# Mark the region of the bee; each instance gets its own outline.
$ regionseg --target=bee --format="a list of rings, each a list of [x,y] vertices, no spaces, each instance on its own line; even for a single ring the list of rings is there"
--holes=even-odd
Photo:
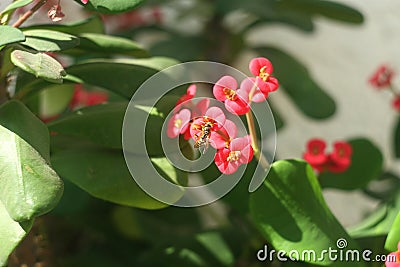
[[[208,122],[206,122],[202,129],[201,133],[197,134],[196,135],[196,141],[194,144],[194,148],[198,148],[203,155],[207,150],[209,145],[209,140],[211,133],[212,123]]]

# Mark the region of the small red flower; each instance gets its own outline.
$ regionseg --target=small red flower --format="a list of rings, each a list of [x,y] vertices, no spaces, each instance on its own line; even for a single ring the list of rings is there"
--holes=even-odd
[[[333,150],[329,155],[325,151],[326,147],[326,143],[324,140],[315,138],[310,140],[307,144],[307,151],[303,154],[303,158],[316,170],[320,172],[328,170],[329,171],[335,173],[343,172],[347,170],[351,163],[352,147],[346,142],[340,141],[333,143]]]
[[[231,174],[235,172],[240,165],[249,163],[253,156],[253,149],[250,143],[250,137],[243,137],[241,138],[237,138],[232,140],[228,148],[224,148],[217,151],[214,159],[215,163],[220,171],[225,174]]]
[[[62,12],[61,7],[58,3],[57,5],[52,6],[49,10],[47,14],[50,19],[54,22],[57,22],[62,20],[64,16],[66,15]]]
[[[385,266],[388,267],[400,267],[400,241],[398,244],[398,250],[395,252],[393,252],[388,255],[387,254],[387,259],[385,263]]]
[[[213,139],[213,147],[217,149],[228,148],[232,140],[236,137],[237,133],[237,128],[235,124],[235,123],[230,120],[226,120],[225,123],[222,128],[217,131]]]
[[[378,89],[381,89],[390,86],[392,82],[393,76],[394,78],[395,73],[393,69],[386,65],[381,65],[373,74],[369,79],[369,83],[373,86]]]
[[[395,97],[392,103],[393,108],[397,111],[400,112],[400,95],[399,95]]]
[[[193,121],[190,127],[190,136],[194,139],[195,143],[195,147],[207,146],[209,142],[213,147],[217,147],[214,140],[218,137],[217,131],[221,129],[225,123],[226,119],[225,115],[221,109],[217,107],[210,107],[206,112],[204,116],[198,118]]]
[[[252,74],[257,77],[257,83],[259,87],[262,91],[265,91],[272,92],[278,89],[279,85],[279,83],[277,79],[271,75],[273,71],[273,67],[271,62],[266,58],[262,57],[258,57],[251,60],[249,64],[249,68]]]
[[[81,1],[83,4],[87,4],[89,0],[81,0]]]
[[[225,103],[226,109],[230,112],[237,115],[242,115],[246,113],[250,110],[250,106],[248,104],[248,93],[243,90],[237,89],[237,82],[233,77],[229,76],[224,76],[219,80],[217,82],[213,88],[213,93],[216,99]]]
[[[351,163],[351,158],[352,150],[351,146],[348,143],[340,141],[339,142],[335,142],[333,145],[334,149],[332,153],[329,156],[329,163],[327,166],[328,170],[335,173],[343,172],[343,171],[347,170]]]
[[[103,103],[107,101],[108,99],[108,94],[104,92],[100,92],[98,91],[92,92],[84,90],[82,84],[77,84],[76,86],[75,84],[75,89],[74,94],[70,103],[70,108],[73,110],[77,109],[82,107],[95,105]]]
[[[188,130],[191,114],[190,110],[186,109],[183,109],[178,113],[172,116],[169,121],[168,123],[167,134],[168,137],[173,138],[177,137],[179,134],[183,134]]]
[[[257,82],[257,78],[247,78],[242,81],[242,82],[240,86],[240,90],[245,91],[248,96],[249,99],[254,102],[262,102],[266,100],[268,96],[269,92],[268,90],[263,90],[267,87],[263,86],[261,91],[261,89],[258,85],[258,84],[263,82]]]
[[[324,167],[328,160],[328,157],[325,152],[326,147],[326,143],[323,139],[311,139],[307,144],[307,151],[303,154],[303,158],[316,170],[320,172],[324,170]]]
[[[187,88],[187,90],[186,94],[182,95],[178,100],[175,105],[177,107],[181,105],[181,104],[190,100],[195,96],[197,89],[196,85],[194,83]]]

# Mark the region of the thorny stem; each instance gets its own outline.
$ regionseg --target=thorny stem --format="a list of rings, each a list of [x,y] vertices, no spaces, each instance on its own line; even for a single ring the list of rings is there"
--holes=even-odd
[[[49,0],[40,0],[38,3],[29,10],[22,15],[12,26],[16,28],[20,27],[25,21],[29,18],[39,9]]]
[[[254,155],[260,163],[263,168],[266,169],[270,166],[270,164],[263,154],[259,147],[257,136],[255,128],[254,118],[251,110],[249,110],[246,114],[246,118],[248,126],[251,139],[251,144],[253,148],[254,152]],[[250,103],[248,104],[251,104],[251,100],[257,87],[257,83],[255,83],[252,88],[249,94]]]

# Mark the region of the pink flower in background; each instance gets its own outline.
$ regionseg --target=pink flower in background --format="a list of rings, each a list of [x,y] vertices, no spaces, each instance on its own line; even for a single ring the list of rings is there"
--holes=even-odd
[[[380,89],[391,86],[392,80],[395,74],[394,70],[388,66],[386,65],[381,65],[371,76],[369,80],[369,83],[373,86],[378,89]]]
[[[329,156],[329,162],[328,167],[327,165],[329,171],[337,173],[340,172],[347,170],[351,163],[352,148],[351,147],[347,142],[339,141],[333,144],[334,149],[330,155]]]
[[[187,89],[187,90],[186,94],[182,95],[178,100],[175,105],[177,107],[183,103],[188,101],[192,99],[195,95],[197,90],[197,88],[195,84],[191,84]]]
[[[392,105],[395,110],[399,112],[400,112],[400,95],[396,96],[393,100]]]
[[[325,152],[326,147],[326,143],[324,140],[315,138],[316,139],[312,139],[307,143],[306,148],[307,146],[307,151],[303,154],[303,158],[316,170],[320,172],[324,170],[324,167],[327,162],[328,158],[328,157]]]
[[[231,141],[236,137],[237,133],[237,128],[235,124],[235,123],[230,120],[226,119],[225,123],[221,129],[219,129],[213,139],[213,147],[217,149],[221,149],[230,147],[229,146]]]
[[[225,106],[228,111],[234,114],[241,115],[247,113],[250,109],[248,102],[248,93],[243,90],[237,89],[237,82],[233,77],[229,76],[224,76],[219,80],[217,81],[213,88],[213,93],[216,99],[220,101],[225,103]]]
[[[277,90],[279,86],[279,83],[277,79],[271,75],[273,71],[273,67],[271,62],[266,58],[262,57],[258,57],[251,60],[249,64],[249,69],[252,74],[257,77],[256,78],[257,84],[262,91],[272,92]]]
[[[89,0],[81,0],[81,1],[83,4],[87,4]]]
[[[387,254],[387,259],[385,263],[385,266],[388,267],[400,267],[400,241],[398,244],[398,250],[395,252],[393,252],[388,255]]]
[[[252,159],[254,153],[251,145],[250,139],[247,135],[246,137],[237,138],[232,140],[228,148],[221,149],[217,151],[214,161],[220,171],[225,174],[231,174],[237,171],[237,170],[240,165],[249,163]]]
[[[191,114],[190,110],[186,109],[183,109],[178,113],[172,116],[169,121],[168,123],[167,134],[168,137],[173,138],[177,137],[180,134],[182,134],[186,132],[189,126],[189,122],[190,120]]]
[[[262,102],[266,100],[268,96],[269,92],[270,91],[263,91],[266,88],[264,87],[263,86],[263,90],[258,86],[256,78],[247,78],[243,80],[240,86],[240,90],[244,91],[247,94],[251,101],[256,102]],[[250,96],[251,91],[253,91],[252,95]],[[252,88],[255,86],[255,89]]]
[[[108,98],[108,94],[104,92],[96,91],[88,91],[84,89],[83,88],[82,84],[77,84],[76,86],[75,84],[75,89],[74,94],[70,103],[70,108],[73,110],[77,109],[82,107],[95,105],[107,102]]]

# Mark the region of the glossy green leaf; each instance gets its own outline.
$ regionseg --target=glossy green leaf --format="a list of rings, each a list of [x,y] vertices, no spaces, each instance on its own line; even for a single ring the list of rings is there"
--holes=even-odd
[[[39,94],[39,113],[41,118],[50,118],[55,116],[63,112],[67,108],[70,103],[74,93],[74,84],[62,84],[60,85],[53,85],[46,88],[42,90]]]
[[[75,148],[76,149],[63,150],[55,152],[52,156],[52,163],[54,167],[60,175],[62,177],[69,180],[93,196],[102,199],[115,203],[128,206],[149,209],[157,209],[166,207],[167,205],[154,199],[141,190],[139,186],[134,181],[130,174],[121,151],[115,150],[108,150],[97,148],[85,148],[84,150]],[[181,172],[177,172],[174,168],[166,168],[156,164],[155,166],[157,170],[164,174],[166,178],[172,181],[179,181],[183,180],[183,184],[187,182],[187,176]],[[137,161],[147,160],[142,156],[137,156]],[[182,195],[173,196],[178,200]]]
[[[105,104],[93,106],[81,109],[49,123],[48,126],[49,130],[55,132],[78,137],[82,137],[95,143],[103,145],[112,148],[122,148],[122,126],[123,120],[127,106],[127,103],[112,103],[108,104]]]
[[[1,13],[2,16],[5,13],[12,11],[16,9],[27,5],[34,1],[35,0],[16,0],[7,6]]]
[[[159,71],[176,64],[179,62],[169,58],[157,57],[145,59],[133,59],[115,60],[111,59],[97,60],[92,60],[68,67],[67,70],[68,74],[72,75],[80,79],[86,83],[104,88],[114,92],[129,99],[140,85],[150,77]]]
[[[397,251],[398,249],[398,245],[400,242],[400,211],[399,211],[388,234],[385,245],[385,248],[389,251]]]
[[[290,55],[274,47],[261,47],[255,49],[259,55],[269,58],[272,62],[274,67],[274,75],[278,78],[284,92],[286,92],[299,109],[306,115],[315,119],[324,119],[333,115],[336,109],[336,106],[334,100],[320,88],[318,84],[313,80],[306,68],[298,61]]]
[[[400,158],[400,115],[398,119],[397,125],[394,132],[394,153],[396,157],[396,158]]]
[[[322,187],[336,188],[344,190],[354,190],[366,187],[366,186],[370,181],[379,177],[382,172],[383,164],[383,155],[377,147],[367,139],[354,139],[349,141],[349,143],[352,147],[353,152],[351,158],[351,165],[345,172],[339,173],[322,172],[319,176],[320,183]]]
[[[98,12],[107,14],[120,13],[128,11],[133,9],[143,2],[145,0],[120,0],[116,1],[102,0],[90,0],[87,4],[83,5],[89,9],[94,10]],[[80,3],[81,3],[81,1],[75,0],[76,1]]]
[[[78,48],[83,50],[87,53],[88,52],[92,53],[121,54],[133,56],[138,57],[143,57],[148,55],[146,51],[142,46],[135,42],[131,40],[124,38],[113,36],[101,34],[93,33],[84,33],[79,36],[80,40],[80,44]]]
[[[27,142],[48,162],[50,162],[49,143],[49,133],[47,127],[24,105],[20,102],[15,100],[11,100],[0,106],[0,125],[6,128],[14,133],[23,139]]]
[[[217,232],[203,232],[205,233],[200,233],[196,235],[196,240],[202,244],[219,262],[225,266],[231,266],[234,262],[234,257],[229,247],[226,243],[221,234]]]
[[[1,243],[0,250],[0,266],[7,266],[7,261],[9,256],[14,250],[17,245],[18,245],[31,229],[34,220],[22,222],[17,222],[12,219],[8,213],[2,202],[0,200],[0,245]]]
[[[354,226],[349,229],[351,236],[356,238],[372,236],[386,235],[389,233],[390,229],[394,223],[396,217],[400,209],[400,192],[399,190],[395,198],[383,204],[376,209],[361,222]]]
[[[347,5],[331,1],[311,0],[283,0],[278,3],[279,8],[292,11],[292,12],[309,14],[312,15],[320,15],[331,19],[349,23],[359,24],[363,22],[364,20],[362,13],[355,9]]]
[[[98,16],[93,16],[86,19],[79,21],[67,24],[47,24],[30,26],[23,29],[26,30],[32,30],[36,29],[43,30],[50,30],[54,31],[61,32],[73,35],[78,35],[84,33],[98,33],[100,34],[105,32],[104,25],[100,17]]]
[[[21,42],[25,40],[25,35],[19,29],[9,26],[4,25],[0,25],[0,47],[4,46],[5,45],[14,43],[19,42]]]
[[[46,213],[55,207],[62,194],[63,188],[63,184],[55,172],[48,164],[44,158],[31,146],[19,136],[0,125],[0,179],[2,186],[0,189],[0,200],[2,201],[11,217],[16,221],[23,221],[28,220]]]
[[[44,53],[39,53],[35,54],[28,52],[20,50],[14,50],[11,54],[11,60],[13,64],[25,71],[34,75],[39,78],[43,78],[47,81],[55,83],[63,83],[63,78],[66,74],[61,64],[56,60],[50,56]]]
[[[300,255],[307,250],[314,250],[317,255],[321,255],[322,252],[330,247],[337,248],[336,243],[338,239],[343,238],[347,240],[348,245],[345,249],[357,249],[357,245],[346,232],[331,212],[325,202],[320,189],[318,182],[312,169],[307,163],[299,160],[283,160],[273,163],[269,173],[262,186],[250,195],[250,214],[262,234],[273,246],[277,250],[283,250],[287,252],[293,250],[298,251]],[[308,262],[313,262],[319,265],[340,266],[348,266],[341,262],[334,262],[326,256],[322,261],[307,258],[303,259]],[[351,262],[349,266],[364,266],[360,263]]]
[[[20,44],[22,44],[29,47],[41,52],[50,52],[59,51],[75,47],[75,46],[79,45],[79,38],[72,35],[60,32],[49,30],[44,30],[36,29],[34,30],[26,30],[23,32],[26,37],[26,41]]]

